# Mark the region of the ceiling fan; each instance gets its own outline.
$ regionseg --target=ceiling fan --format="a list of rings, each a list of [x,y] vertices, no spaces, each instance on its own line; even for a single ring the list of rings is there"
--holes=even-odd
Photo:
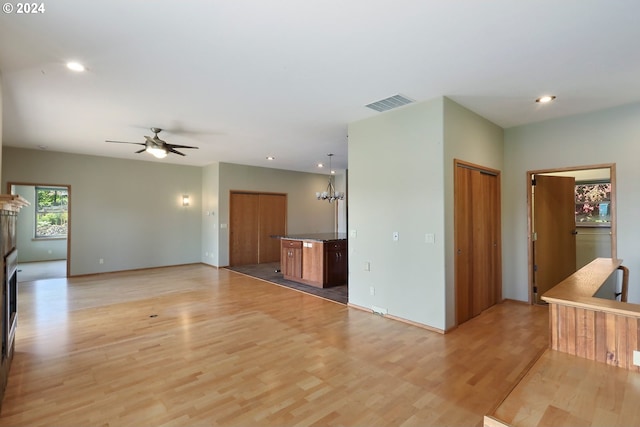
[[[180,148],[197,149],[199,147],[182,145],[170,144],[160,139],[157,134],[163,130],[160,128],[153,127],[149,129],[154,133],[154,137],[146,136],[145,135],[146,143],[106,140],[106,142],[117,143],[122,143],[140,145],[146,147],[134,153],[148,152],[157,158],[164,158],[170,153],[179,154],[177,155],[186,156],[175,148]]]

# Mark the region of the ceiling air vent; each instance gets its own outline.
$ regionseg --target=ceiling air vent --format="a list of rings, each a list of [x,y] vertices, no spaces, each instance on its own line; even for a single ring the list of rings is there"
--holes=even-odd
[[[381,112],[387,111],[392,109],[406,105],[415,101],[402,95],[398,94],[369,104],[365,106],[376,111]]]

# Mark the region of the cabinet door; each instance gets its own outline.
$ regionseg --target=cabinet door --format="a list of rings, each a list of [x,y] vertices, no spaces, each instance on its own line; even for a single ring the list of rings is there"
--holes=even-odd
[[[320,242],[303,242],[302,253],[302,277],[307,283],[318,286],[322,286],[323,282],[323,244]]]
[[[302,278],[302,241],[292,241],[283,239],[281,245],[281,270],[285,278]]]
[[[324,242],[325,253],[324,268],[324,286],[337,286],[346,284],[347,280],[348,265],[347,258],[347,248],[346,241]]]

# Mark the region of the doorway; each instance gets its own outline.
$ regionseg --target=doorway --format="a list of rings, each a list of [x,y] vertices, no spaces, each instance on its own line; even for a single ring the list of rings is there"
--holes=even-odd
[[[597,257],[617,258],[616,241],[616,191],[615,164],[601,164],[553,169],[528,171],[527,176],[528,254],[529,303],[544,303],[540,297],[552,287]]]
[[[18,253],[19,282],[56,278],[65,278],[69,277],[70,258],[69,253],[71,234],[71,185],[60,184],[8,182],[8,190],[10,194],[19,195],[27,200],[31,204],[22,209],[18,217],[16,229],[16,234]]]

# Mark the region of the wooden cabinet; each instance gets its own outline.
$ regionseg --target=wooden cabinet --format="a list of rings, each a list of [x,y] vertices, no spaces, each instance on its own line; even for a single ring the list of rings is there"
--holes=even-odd
[[[347,240],[342,240],[338,241],[332,241],[324,243],[324,286],[333,286],[342,285],[346,283],[348,271],[347,254]]]
[[[281,243],[281,270],[285,279],[295,281],[317,287],[327,287],[343,285],[347,283],[348,266],[347,257],[347,240],[328,240],[294,239],[282,238]]]
[[[288,240],[282,239],[281,244],[281,271],[283,274],[285,279],[290,280],[296,280],[302,278],[302,241]]]

